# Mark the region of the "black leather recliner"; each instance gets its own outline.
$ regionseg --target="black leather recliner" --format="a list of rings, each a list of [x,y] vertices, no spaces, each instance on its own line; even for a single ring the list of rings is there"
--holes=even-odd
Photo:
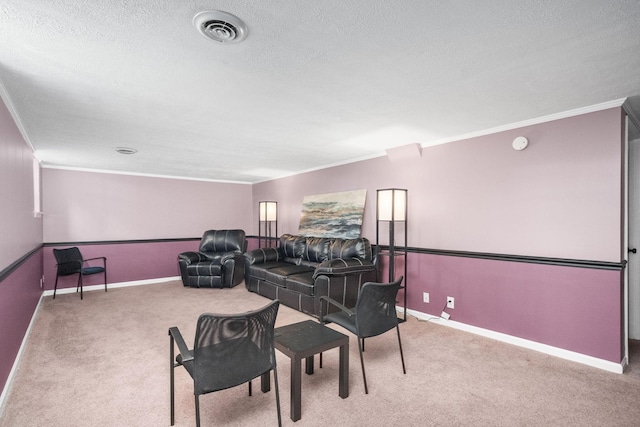
[[[237,285],[244,280],[244,258],[243,254],[248,246],[244,230],[236,230],[209,230],[204,233],[200,243],[199,252],[185,252],[178,255],[178,262],[182,279],[184,286],[197,287],[206,287],[229,288]]]

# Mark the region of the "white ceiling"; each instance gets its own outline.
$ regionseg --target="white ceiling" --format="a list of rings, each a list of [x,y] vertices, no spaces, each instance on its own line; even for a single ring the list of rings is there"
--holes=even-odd
[[[639,0],[428,1],[424,0],[257,0],[253,1],[165,0],[2,0],[0,7],[0,93],[44,166],[75,168],[242,182],[254,182],[384,154],[385,149],[416,143],[426,146],[458,136],[629,97],[634,110],[640,111],[640,6]],[[248,37],[239,44],[223,44],[208,40],[198,33],[191,21],[198,12],[218,9],[234,14],[248,25]],[[139,152],[129,156],[116,153],[114,147],[133,147]]]

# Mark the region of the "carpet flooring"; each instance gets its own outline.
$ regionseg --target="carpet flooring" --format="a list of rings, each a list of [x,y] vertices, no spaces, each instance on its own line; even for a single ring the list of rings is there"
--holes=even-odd
[[[630,367],[624,375],[611,373],[411,317],[400,325],[408,374],[403,376],[395,332],[367,340],[365,355],[369,392],[365,396],[356,341],[350,334],[350,396],[342,400],[338,395],[338,349],[324,353],[323,368],[302,377],[302,418],[296,426],[348,425],[353,426],[601,426],[640,425],[640,350],[634,342]],[[190,345],[193,341],[196,319],[201,312],[228,313],[243,312],[265,306],[269,300],[247,291],[243,285],[230,289],[185,289],[179,281],[86,293],[82,302],[75,293],[44,298],[0,417],[0,427],[75,426],[169,426],[169,327],[178,326]],[[200,397],[202,426],[277,425],[274,391],[260,393],[258,380],[254,382],[254,395],[249,397],[245,385]],[[194,399],[191,378],[181,367],[176,373],[176,426],[195,426]],[[294,426],[290,418],[290,360],[278,351],[277,357],[283,425]],[[276,327],[304,320],[310,317],[281,305]]]

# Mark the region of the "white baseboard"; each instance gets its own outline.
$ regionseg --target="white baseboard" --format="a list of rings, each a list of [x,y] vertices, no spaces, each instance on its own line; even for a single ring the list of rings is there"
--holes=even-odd
[[[152,284],[156,284],[166,282],[180,280],[180,276],[173,277],[169,277],[153,279],[149,279],[136,281],[123,282],[115,283],[108,283],[108,288],[118,288],[136,286]],[[97,284],[99,285],[83,286],[83,292],[100,290],[104,290],[104,284]],[[61,288],[56,291],[56,295],[61,294],[67,294],[76,292],[76,288]],[[52,296],[54,291],[52,290],[47,290],[43,292],[43,296]]]
[[[525,339],[490,330],[462,323],[452,320],[446,320],[440,317],[409,309],[407,309],[407,313],[419,319],[424,320],[431,321],[438,324],[500,341],[553,356],[605,370],[610,372],[622,374],[627,364],[626,359],[618,363],[613,362],[571,351]],[[405,310],[399,306],[398,311]]]

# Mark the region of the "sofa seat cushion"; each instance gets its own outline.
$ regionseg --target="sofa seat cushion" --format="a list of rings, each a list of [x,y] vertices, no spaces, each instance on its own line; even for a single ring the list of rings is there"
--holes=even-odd
[[[266,270],[265,275],[265,280],[275,284],[282,287],[286,287],[286,280],[287,276],[304,273],[309,273],[313,274],[313,268],[308,267],[300,265],[293,265],[289,264],[289,265],[278,267],[276,267]]]
[[[286,288],[290,290],[298,292],[304,295],[314,296],[314,287],[313,271],[308,272],[290,275],[286,277]]]
[[[222,266],[219,262],[215,261],[203,261],[195,264],[191,264],[187,266],[187,272],[189,276],[222,276]]]
[[[248,268],[249,275],[261,279],[266,279],[266,272],[270,269],[280,267],[292,266],[288,263],[283,261],[277,261],[275,262],[270,262],[259,264],[249,265]]]

